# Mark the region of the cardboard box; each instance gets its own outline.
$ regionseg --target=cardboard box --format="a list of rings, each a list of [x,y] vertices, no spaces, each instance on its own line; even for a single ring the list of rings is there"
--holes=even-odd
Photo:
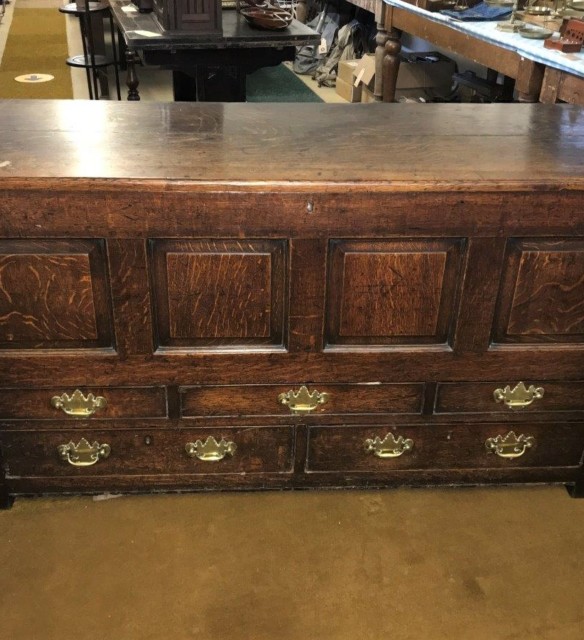
[[[375,73],[375,54],[365,54],[361,59],[357,61],[358,63],[354,71],[354,85],[357,86],[360,84],[368,88],[373,91],[374,87]]]
[[[361,102],[362,89],[361,85],[355,87],[353,82],[347,82],[337,76],[336,83],[336,92],[339,96],[352,103],[356,103]]]
[[[354,80],[354,73],[360,61],[354,58],[353,60],[343,60],[339,61],[338,65],[337,78],[347,83],[353,84]]]
[[[407,59],[401,61],[396,87],[396,94],[406,94],[405,91],[424,89],[429,89],[438,92],[448,93],[452,85],[452,77],[456,70],[455,62],[438,53],[432,52],[410,54]]]
[[[362,86],[361,101],[363,103],[371,103],[375,102],[374,92],[366,86]]]
[[[396,96],[414,97],[423,95],[425,90],[430,90],[440,93],[449,93],[452,83],[452,77],[456,69],[455,62],[439,54],[434,52],[412,53],[401,61],[396,86]],[[354,73],[354,84],[362,87],[361,102],[369,102],[374,89],[375,79],[375,54],[366,54],[359,61]]]

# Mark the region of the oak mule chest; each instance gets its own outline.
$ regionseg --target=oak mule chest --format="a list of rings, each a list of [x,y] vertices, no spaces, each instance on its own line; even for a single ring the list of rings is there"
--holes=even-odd
[[[584,493],[584,111],[572,106],[512,105],[319,105],[155,104],[7,101],[0,103],[0,497],[4,507],[17,495],[35,494],[253,488],[374,487],[511,483],[562,483],[575,495]]]

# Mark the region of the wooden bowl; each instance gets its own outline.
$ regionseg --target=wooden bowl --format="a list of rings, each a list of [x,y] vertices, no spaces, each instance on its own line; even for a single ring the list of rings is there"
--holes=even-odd
[[[278,7],[248,7],[240,9],[240,12],[251,26],[262,29],[271,30],[281,30],[285,29],[291,24],[293,17],[291,13]]]

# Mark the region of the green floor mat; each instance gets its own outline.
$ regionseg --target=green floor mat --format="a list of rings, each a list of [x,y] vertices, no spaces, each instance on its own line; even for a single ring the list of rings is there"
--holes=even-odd
[[[263,68],[247,76],[247,102],[310,102],[317,103],[324,101],[302,82],[290,69],[283,65]]]

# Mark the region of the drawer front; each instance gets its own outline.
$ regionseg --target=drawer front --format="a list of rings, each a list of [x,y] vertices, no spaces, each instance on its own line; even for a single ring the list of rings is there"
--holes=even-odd
[[[512,413],[519,416],[523,413],[557,411],[584,411],[584,381],[551,382],[543,381],[524,381],[523,389],[517,387],[518,382],[462,383],[442,383],[438,385],[435,407],[435,413]],[[508,406],[517,403],[514,408]],[[495,393],[500,400],[495,399]]]
[[[72,388],[54,387],[38,389],[0,389],[0,419],[68,420],[89,419],[103,419],[162,418],[167,417],[167,396],[165,387],[82,387],[78,389]]]
[[[198,417],[209,416],[224,417],[270,415],[289,415],[293,412],[291,408],[292,404],[283,404],[279,398],[290,391],[297,393],[303,385],[290,385],[211,386],[185,387],[180,388],[182,417]],[[315,383],[306,386],[309,393],[326,394],[326,402],[317,404],[317,395],[314,401],[314,409],[309,411],[310,415],[319,414],[417,414],[421,412],[424,390],[424,383],[402,384],[323,384]]]
[[[283,473],[291,472],[293,464],[294,427],[260,427],[222,428],[187,430],[115,430],[92,431],[82,434],[78,431],[45,432],[41,434],[30,432],[13,432],[0,434],[0,444],[7,478],[71,476],[75,477],[121,475],[175,474]],[[89,454],[85,453],[82,436],[92,448]],[[91,462],[94,458],[96,463],[85,466],[76,466],[83,462]],[[70,442],[75,446],[64,451],[60,447],[67,447]]]
[[[556,466],[565,467],[580,466],[584,450],[584,424],[563,424],[475,425],[471,427],[459,425],[445,427],[429,426],[310,427],[306,471],[316,472],[353,471],[379,473],[385,471],[416,469],[428,469],[538,467]],[[501,454],[519,457],[503,457],[495,452],[498,446]],[[513,431],[518,441],[513,440],[513,436],[506,438]]]

